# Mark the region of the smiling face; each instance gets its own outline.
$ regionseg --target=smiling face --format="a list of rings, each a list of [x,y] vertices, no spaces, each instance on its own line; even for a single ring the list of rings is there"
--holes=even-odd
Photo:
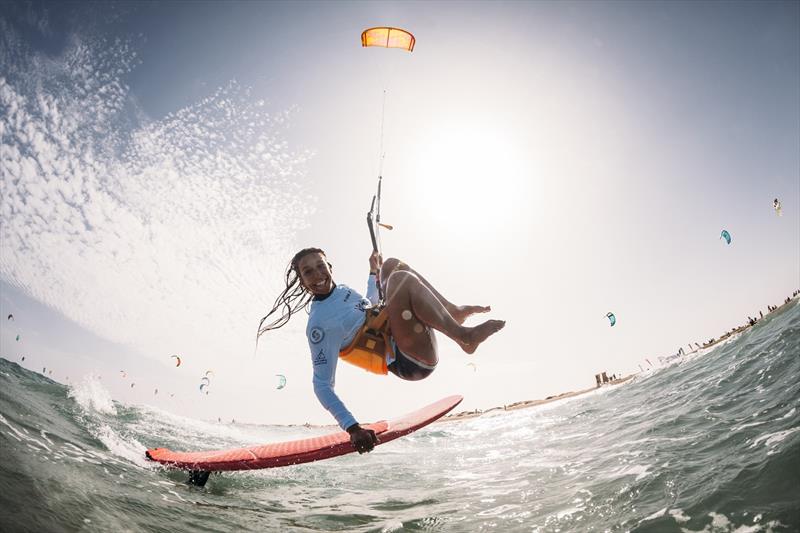
[[[301,257],[297,264],[297,270],[302,284],[304,288],[313,294],[322,296],[330,293],[333,287],[332,273],[330,267],[324,254],[317,252],[313,252]]]

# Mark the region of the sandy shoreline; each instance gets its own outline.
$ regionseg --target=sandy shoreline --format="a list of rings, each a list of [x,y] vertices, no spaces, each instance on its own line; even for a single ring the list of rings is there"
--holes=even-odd
[[[615,380],[610,381],[600,386],[596,386],[576,391],[571,391],[548,397],[544,399],[519,401],[508,405],[493,407],[486,410],[477,409],[470,411],[463,411],[449,414],[436,421],[437,423],[461,420],[478,417],[484,414],[497,411],[508,411],[533,407],[585,394],[610,385],[618,385],[629,381],[640,373],[634,373]],[[731,329],[717,338],[713,338],[696,350],[682,354],[686,356],[696,353],[701,350],[707,350],[737,334],[750,328],[765,318],[784,309],[800,296],[795,295],[769,312],[761,318],[752,323],[748,323]]]
[[[616,385],[624,383],[632,379],[636,374],[631,374],[618,379],[610,381],[600,387],[595,386],[590,388],[562,393],[554,396],[549,396],[545,399],[520,401],[508,405],[495,407],[485,410],[478,409],[470,411],[465,411],[449,414],[436,422],[444,422],[462,420],[477,417],[495,411],[509,411],[533,407],[576,396],[582,395],[610,385]]]

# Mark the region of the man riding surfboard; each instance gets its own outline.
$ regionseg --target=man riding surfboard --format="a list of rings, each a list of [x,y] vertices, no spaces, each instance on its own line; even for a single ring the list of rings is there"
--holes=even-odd
[[[278,297],[269,313],[261,320],[258,335],[285,325],[294,313],[310,303],[309,319],[306,331],[312,358],[314,391],[321,404],[334,416],[341,428],[349,433],[352,444],[359,453],[370,452],[378,441],[373,430],[362,428],[334,391],[336,366],[340,359],[374,373],[383,374],[391,373],[405,380],[420,380],[431,374],[439,361],[434,329],[454,340],[467,353],[471,354],[490,336],[504,327],[505,320],[487,320],[475,327],[463,326],[464,321],[471,315],[491,311],[489,306],[457,306],[448,301],[423,276],[395,257],[384,262],[376,249],[369,257],[370,271],[365,298],[348,286],[334,283],[331,266],[324,251],[318,248],[306,248],[295,254],[287,268],[285,277],[286,287]],[[379,287],[384,296],[383,306],[379,307]],[[278,315],[273,320],[265,325],[268,318]]]

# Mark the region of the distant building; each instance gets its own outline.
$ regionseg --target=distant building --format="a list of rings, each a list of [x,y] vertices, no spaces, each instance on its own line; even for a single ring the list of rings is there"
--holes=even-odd
[[[596,386],[599,387],[603,384],[608,383],[611,381],[608,377],[606,371],[595,375],[596,382]]]

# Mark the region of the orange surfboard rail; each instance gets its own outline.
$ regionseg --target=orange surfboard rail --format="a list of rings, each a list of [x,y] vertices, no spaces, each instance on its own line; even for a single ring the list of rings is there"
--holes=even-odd
[[[326,435],[304,439],[224,450],[185,452],[177,452],[164,448],[156,448],[148,449],[145,454],[148,459],[172,468],[206,472],[248,470],[280,467],[317,461],[355,452],[347,432],[340,431]],[[362,427],[374,430],[381,445],[406,435],[431,423],[445,415],[462,401],[463,397],[459,395],[453,395],[442,399],[427,406],[393,420],[376,422]]]

